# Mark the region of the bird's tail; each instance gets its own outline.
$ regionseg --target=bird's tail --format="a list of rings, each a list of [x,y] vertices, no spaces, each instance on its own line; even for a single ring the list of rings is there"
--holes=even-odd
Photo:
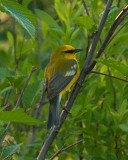
[[[48,120],[47,125],[47,129],[49,130],[54,124],[55,126],[59,125],[60,121],[59,106],[61,98],[60,94],[59,96],[58,94],[57,96],[50,100],[49,111]]]

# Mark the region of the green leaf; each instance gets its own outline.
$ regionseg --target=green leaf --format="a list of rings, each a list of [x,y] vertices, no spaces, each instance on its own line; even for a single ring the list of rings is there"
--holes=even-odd
[[[14,87],[10,86],[8,87],[7,87],[0,91],[0,94],[2,94],[6,92],[7,91],[8,91]]]
[[[73,21],[75,23],[81,26],[86,28],[87,30],[91,29],[94,25],[93,19],[91,17],[85,16],[78,16],[80,17],[76,17]]]
[[[118,61],[116,61],[112,59],[108,59],[98,58],[99,59],[95,59],[95,61],[99,62],[107,66],[111,67],[111,68],[116,70],[125,76],[128,77],[128,67],[122,63]]]
[[[122,8],[118,8],[117,6],[112,6],[107,19],[106,23],[110,24],[113,23],[117,15],[120,13],[121,9]]]
[[[55,30],[55,31],[63,33],[63,31],[62,30],[56,22],[50,15],[43,11],[38,9],[36,9],[37,16],[48,24],[49,27],[52,27],[49,29]]]
[[[4,79],[9,76],[9,71],[6,69],[2,67],[0,67],[0,79]]]
[[[33,103],[34,99],[39,92],[42,87],[42,85],[43,81],[41,79],[40,81],[36,81],[35,83],[28,85],[28,86],[25,90],[25,91],[23,95],[22,101],[24,106],[27,107],[31,107],[32,103]]]
[[[5,123],[1,121],[0,122],[0,138],[2,136],[6,129],[4,126]],[[1,107],[0,111],[2,109]]]
[[[16,77],[14,84],[15,87],[18,88],[22,85],[23,85],[26,78],[26,76],[22,75],[24,76],[20,76]]]
[[[42,122],[37,120],[34,118],[26,114],[23,109],[17,109],[19,110],[11,111],[6,111],[0,112],[0,119],[1,121],[10,122],[11,121],[12,122],[23,123],[29,125],[42,124]]]
[[[28,4],[32,1],[30,0],[23,0],[22,3],[24,6],[28,6]]]
[[[122,113],[123,111],[123,113],[127,112],[127,106],[128,102],[127,99],[124,99],[119,109],[119,112]]]
[[[83,29],[81,27],[77,28],[72,34],[71,37],[71,41],[75,39],[80,33],[80,31]]]
[[[13,37],[12,33],[8,32],[7,33],[7,37],[10,44],[11,46],[15,45],[13,43]]]
[[[120,124],[119,127],[121,130],[127,133],[128,133],[128,125],[126,124]]]
[[[35,39],[35,17],[33,13],[32,15],[32,12],[23,6],[17,3],[12,2],[8,1],[2,1],[2,4],[1,2],[0,7],[1,5],[0,10],[2,6],[2,8],[3,8],[5,12],[9,14],[19,22],[19,24],[21,24],[23,28],[27,31],[32,38]]]
[[[19,143],[21,144],[7,146],[7,147],[2,149],[1,154],[2,152],[2,159],[6,158],[16,152],[16,150],[24,143]]]
[[[68,22],[69,24],[68,19],[68,11],[66,5],[63,3],[61,3],[56,0],[55,3],[55,8],[57,13],[60,18],[60,20],[63,20],[68,27]]]

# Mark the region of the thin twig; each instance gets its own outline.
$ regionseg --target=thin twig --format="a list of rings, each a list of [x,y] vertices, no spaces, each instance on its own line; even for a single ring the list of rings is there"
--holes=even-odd
[[[38,20],[36,18],[37,33],[36,31],[37,35],[37,38],[36,36],[37,42],[37,49],[38,59],[38,63],[40,70],[41,68],[41,63],[40,50],[40,38],[39,25]],[[36,0],[33,0],[33,11],[36,15],[36,9],[35,11],[36,7]]]
[[[113,33],[113,35],[108,42],[108,45],[115,37],[124,27],[124,26],[128,24],[128,21],[126,21],[115,33],[114,35]]]
[[[40,119],[39,118],[43,105],[47,103],[48,103],[48,101],[44,101],[46,89],[46,84],[47,78],[45,78],[43,85],[43,90],[42,95],[38,108],[36,109],[35,116],[36,119]],[[35,138],[35,134],[37,127],[38,126],[34,125],[32,127],[32,133],[30,139],[30,144],[33,143],[33,142]]]
[[[87,55],[90,45],[90,41],[92,36],[88,34],[87,35],[88,38],[87,39],[88,43],[87,41],[86,54],[86,58],[87,56]],[[91,16],[89,14],[89,12],[87,8],[86,4],[84,0],[82,0],[83,5],[85,9],[87,16]]]
[[[23,46],[25,38],[25,33],[27,32],[24,31],[23,39],[22,40],[20,50],[19,56],[17,60],[17,62],[15,68],[15,73],[18,67],[19,62],[21,57]]]
[[[22,94],[20,94],[15,107],[14,109],[16,110],[17,109],[21,102],[22,97],[25,90],[31,77],[33,73],[36,69],[35,67],[32,67],[32,70],[31,70],[29,75],[27,79],[23,89],[21,93]],[[5,137],[8,132],[9,129],[12,123],[13,122],[9,122],[4,133],[3,134],[0,140],[0,146],[1,146],[3,141]]]
[[[96,19],[94,13],[93,5],[92,4],[92,0],[90,1],[91,7],[91,11],[93,20],[96,25]]]
[[[88,66],[90,63],[93,57],[97,44],[100,38],[100,35],[103,28],[109,12],[110,11],[110,7],[113,1],[114,0],[109,0],[106,7],[100,22],[99,23],[98,27],[97,32],[93,38],[93,40],[88,54],[87,58],[85,62],[85,64],[83,68],[83,70],[87,70]]]
[[[65,144],[64,144],[61,149],[56,152],[49,160],[53,160],[57,155],[61,153],[65,146]]]
[[[89,12],[87,8],[86,4],[84,0],[82,0],[83,5],[86,11],[87,16],[91,16],[89,14]]]
[[[87,41],[86,54],[86,59],[87,57],[90,45],[90,43],[92,36],[88,34],[87,37]]]
[[[36,68],[34,67],[32,67],[31,71],[26,81],[23,89],[18,99],[16,104],[15,109],[15,111],[21,102],[22,97],[25,90],[32,75],[35,70],[36,72]]]
[[[16,29],[16,22],[14,18],[13,27],[13,36],[14,50],[14,60],[16,65],[17,65],[17,61],[16,52],[16,44],[17,40]]]
[[[115,136],[114,139],[115,143],[115,147],[114,147],[116,154],[117,159],[119,159],[119,155],[117,154],[119,154],[118,141],[118,136]]]
[[[113,93],[113,97],[114,101],[113,105],[114,107],[114,111],[117,112],[116,105],[116,92],[112,79],[111,75],[110,77],[110,82],[112,87]],[[108,66],[108,72],[110,76],[111,74],[109,67]]]
[[[4,106],[8,104],[8,101],[9,93],[11,90],[10,88],[9,92],[6,92],[2,101],[1,107],[2,106]]]
[[[88,73],[94,73],[106,76],[116,79],[126,82],[128,82],[128,80],[127,80],[114,76],[103,73],[95,71],[92,71]]]
[[[66,150],[71,148],[76,145],[83,142],[83,140],[81,140],[68,146],[64,148],[65,145],[63,145],[63,147],[52,156],[49,160],[53,160],[56,156]]]
[[[99,24],[97,33],[95,34],[93,38],[91,47],[90,48],[89,53],[85,62],[82,70],[80,74],[80,76],[78,80],[78,84],[77,82],[72,92],[68,102],[67,107],[66,107],[69,112],[71,108],[72,107],[75,100],[78,94],[86,76],[87,75],[88,67],[92,59],[98,42],[100,38],[100,35],[106,20],[112,4],[113,0],[108,0],[107,3],[106,7],[104,11],[103,15]],[[54,140],[58,133],[68,114],[65,110],[62,110],[60,117],[61,121],[59,126],[54,128],[53,129],[51,133],[46,141],[42,147],[38,156],[37,160],[44,160],[46,155],[48,151],[50,146]]]
[[[117,5],[118,9],[120,6],[120,4],[121,0],[118,0]]]
[[[11,104],[9,103],[7,104],[6,104],[2,110],[0,112],[1,112],[7,109]]]

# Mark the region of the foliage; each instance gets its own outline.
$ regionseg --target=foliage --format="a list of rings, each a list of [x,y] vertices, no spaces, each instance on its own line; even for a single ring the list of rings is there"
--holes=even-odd
[[[42,94],[42,87],[44,76],[44,69],[49,60],[50,55],[54,50],[62,45],[67,44],[74,46],[76,48],[82,48],[86,50],[81,54],[78,53],[77,57],[81,70],[87,55],[86,54],[88,46],[92,41],[91,36],[96,33],[98,23],[102,15],[104,9],[106,5],[106,1],[97,0],[85,1],[91,17],[87,16],[81,0],[55,0],[55,2],[47,1],[37,1],[37,6],[35,9],[32,0],[13,1],[9,1],[0,0],[0,15],[1,19],[0,26],[0,109],[0,138],[6,130],[7,122],[13,122],[2,144],[0,151],[0,159],[7,157],[13,160],[25,160],[36,159],[47,133],[46,126],[48,114],[48,106],[47,102],[39,112],[39,117],[36,116],[37,111]],[[82,139],[85,141],[61,153],[57,158],[63,160],[69,159],[74,160],[82,159],[85,160],[115,160],[117,159],[124,160],[128,159],[128,83],[102,75],[98,75],[90,73],[87,77],[81,90],[78,97],[76,99],[71,112],[64,123],[57,137],[53,143],[47,155],[48,159],[64,145],[68,146]],[[112,75],[124,79],[128,79],[128,43],[127,39],[128,35],[128,25],[126,25],[109,44],[100,58],[96,59],[97,63],[95,67],[95,71]],[[96,51],[98,50],[102,42],[105,38],[109,29],[122,8],[127,5],[127,0],[122,0],[117,8],[117,2],[113,2],[113,4],[101,35],[101,39],[97,46]],[[23,93],[22,100],[17,110],[14,109],[25,84],[33,65],[38,69],[32,75],[28,85]],[[34,138],[30,135],[34,134],[32,125],[37,125]],[[62,97],[62,104],[64,104],[66,96]],[[119,27],[128,19],[126,17]]]

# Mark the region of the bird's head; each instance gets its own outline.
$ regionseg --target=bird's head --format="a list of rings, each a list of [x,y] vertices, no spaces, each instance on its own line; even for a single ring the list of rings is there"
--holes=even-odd
[[[70,58],[69,59],[74,57],[76,53],[81,52],[79,51],[83,51],[83,49],[76,49],[72,46],[68,45],[64,45],[62,46],[56,50],[55,51],[52,56],[52,58],[55,57],[61,56],[66,58]]]

